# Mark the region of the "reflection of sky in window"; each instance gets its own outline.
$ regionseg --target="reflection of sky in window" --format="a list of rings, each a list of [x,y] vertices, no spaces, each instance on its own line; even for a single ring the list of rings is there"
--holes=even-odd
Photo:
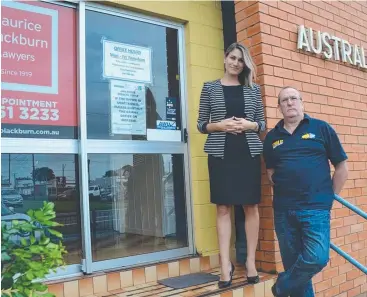
[[[168,95],[167,62],[166,33],[166,28],[161,26],[149,24],[137,21],[104,14],[96,12],[88,11],[86,17],[86,38],[87,92],[87,119],[89,132],[96,136],[107,138],[109,127],[109,109],[110,93],[108,80],[103,79],[102,75],[103,69],[103,46],[101,40],[104,38],[111,41],[152,48],[152,56],[151,61],[153,77],[153,86],[148,85],[154,96],[157,107],[157,111],[162,118],[165,118],[165,99]]]
[[[62,176],[63,171],[68,182],[75,182],[75,176],[76,172],[74,155],[64,154],[50,155],[52,154],[34,154],[34,164],[35,168],[47,167],[53,170],[55,176]],[[32,178],[32,170],[33,166],[32,159],[32,154],[10,154],[10,181],[14,186],[14,178]],[[2,154],[1,159],[2,164],[1,167],[2,180],[6,182],[9,178],[9,154]],[[62,170],[64,165],[64,171]]]

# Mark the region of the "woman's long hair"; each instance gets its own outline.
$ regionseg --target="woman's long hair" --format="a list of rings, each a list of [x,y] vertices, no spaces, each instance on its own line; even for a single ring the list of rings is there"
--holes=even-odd
[[[225,53],[225,57],[227,57],[233,50],[237,49],[241,51],[243,56],[244,64],[244,68],[242,72],[240,73],[238,78],[241,85],[243,85],[253,87],[253,84],[256,79],[256,67],[255,63],[254,63],[249,51],[248,48],[241,44],[236,42],[236,43],[231,44],[227,49]]]

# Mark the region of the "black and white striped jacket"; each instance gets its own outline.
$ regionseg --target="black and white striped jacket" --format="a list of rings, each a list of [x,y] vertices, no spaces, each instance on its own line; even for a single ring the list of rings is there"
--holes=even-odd
[[[197,124],[197,128],[201,133],[208,134],[206,127],[208,123],[215,123],[225,119],[226,113],[225,99],[223,89],[220,80],[216,80],[209,82],[205,82],[203,86],[200,99],[199,114]],[[246,137],[252,157],[262,153],[263,145],[258,133],[265,130],[266,126],[263,106],[259,84],[254,84],[253,88],[245,86],[243,88],[245,107],[244,113],[249,121],[258,122],[259,131],[246,131],[245,133]],[[204,151],[209,154],[214,156],[224,158],[224,152],[225,142],[226,136],[226,132],[213,132],[208,135],[204,148]]]

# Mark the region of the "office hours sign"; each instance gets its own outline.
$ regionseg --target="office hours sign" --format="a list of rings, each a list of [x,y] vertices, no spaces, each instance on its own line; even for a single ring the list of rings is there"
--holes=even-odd
[[[2,80],[1,115],[2,127],[1,131],[3,137],[59,138],[76,138],[77,116],[76,85],[76,64],[75,9],[47,3],[26,1],[27,2],[2,1],[1,27],[2,31],[1,38],[2,51],[1,56],[1,76]]]
[[[146,112],[145,89],[144,84],[115,80],[110,80],[111,104],[111,133],[114,134],[137,135],[146,135]]]
[[[143,47],[105,40],[102,40],[103,44],[103,76],[108,79],[116,79],[146,83],[152,83],[151,51],[151,49],[147,47]]]

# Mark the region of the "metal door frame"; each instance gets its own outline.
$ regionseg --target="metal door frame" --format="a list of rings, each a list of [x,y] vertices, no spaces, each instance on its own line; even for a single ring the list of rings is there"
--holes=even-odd
[[[190,171],[188,144],[184,142],[174,142],[115,140],[88,140],[87,135],[86,110],[86,64],[85,55],[86,11],[93,11],[156,25],[178,29],[180,90],[182,123],[182,139],[185,139],[183,134],[187,126],[187,112],[186,71],[185,46],[184,25],[172,22],[117,8],[83,1],[79,3],[79,16],[78,20],[79,26],[79,36],[78,40],[79,46],[79,89],[80,149],[80,163],[83,216],[83,226],[85,259],[83,259],[82,267],[83,273],[89,273],[100,270],[122,268],[145,264],[187,256],[194,253],[194,241],[193,236]],[[184,157],[186,206],[188,234],[188,247],[121,258],[93,262],[92,258],[90,224],[90,219],[89,208],[87,160],[88,153],[101,154],[129,154],[133,153],[172,154],[182,154]]]

